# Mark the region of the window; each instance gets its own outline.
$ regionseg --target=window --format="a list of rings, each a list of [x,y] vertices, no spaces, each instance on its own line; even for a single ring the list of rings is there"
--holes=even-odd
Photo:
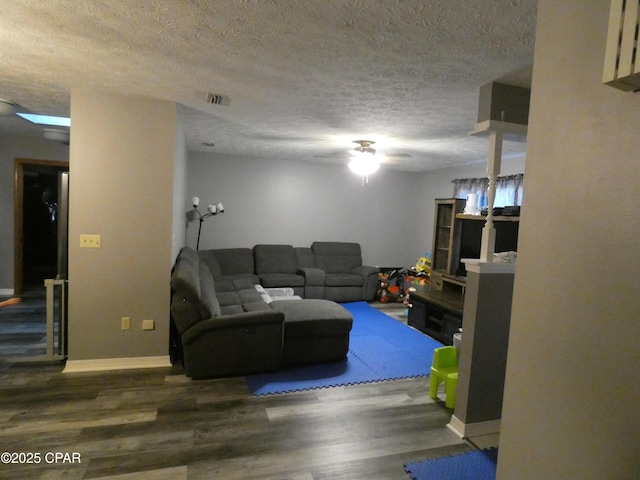
[[[500,207],[521,205],[522,201],[523,183],[523,174],[512,175],[497,177],[496,184],[496,195],[494,203],[494,207]],[[466,199],[468,194],[478,194],[478,208],[488,207],[488,197],[487,193],[489,180],[486,178],[476,178],[456,179],[451,182],[454,184],[453,197]]]

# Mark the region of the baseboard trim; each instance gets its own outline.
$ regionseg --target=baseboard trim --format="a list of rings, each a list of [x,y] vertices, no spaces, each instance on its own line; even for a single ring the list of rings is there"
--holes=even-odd
[[[171,367],[170,356],[155,356],[153,357],[140,357],[120,358],[102,359],[80,360],[67,360],[63,373],[93,372],[100,371],[152,368]]]
[[[500,433],[501,419],[482,422],[470,423],[466,424],[461,421],[453,414],[450,423],[446,426],[462,438],[468,438]]]

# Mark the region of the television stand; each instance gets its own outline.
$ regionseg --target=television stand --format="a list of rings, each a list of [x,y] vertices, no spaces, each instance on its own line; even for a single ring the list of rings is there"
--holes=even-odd
[[[420,292],[410,292],[409,298],[408,325],[415,328],[446,345],[453,345],[453,336],[462,326],[462,318],[464,302],[464,298],[461,290],[441,290],[430,289]]]
[[[442,277],[442,290],[455,292],[456,291],[460,292],[464,296],[466,288],[466,276],[462,276],[448,275],[444,274]]]

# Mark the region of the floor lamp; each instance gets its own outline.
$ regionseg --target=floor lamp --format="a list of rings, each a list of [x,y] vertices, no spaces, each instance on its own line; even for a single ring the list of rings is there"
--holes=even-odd
[[[193,207],[199,218],[199,225],[197,241],[196,250],[200,249],[199,248],[199,244],[201,232],[202,224],[206,218],[219,214],[224,212],[224,205],[220,202],[215,205],[212,204],[207,206],[208,213],[201,214],[198,209],[199,201],[200,201],[199,197],[192,197],[192,203]]]

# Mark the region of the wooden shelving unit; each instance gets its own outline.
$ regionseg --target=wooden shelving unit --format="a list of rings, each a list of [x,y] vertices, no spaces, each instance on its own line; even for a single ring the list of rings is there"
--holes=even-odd
[[[435,204],[434,228],[432,248],[432,273],[439,275],[453,273],[452,269],[457,266],[459,259],[458,255],[460,242],[460,233],[459,228],[456,228],[457,224],[456,217],[464,210],[465,200],[459,199],[436,199]]]

